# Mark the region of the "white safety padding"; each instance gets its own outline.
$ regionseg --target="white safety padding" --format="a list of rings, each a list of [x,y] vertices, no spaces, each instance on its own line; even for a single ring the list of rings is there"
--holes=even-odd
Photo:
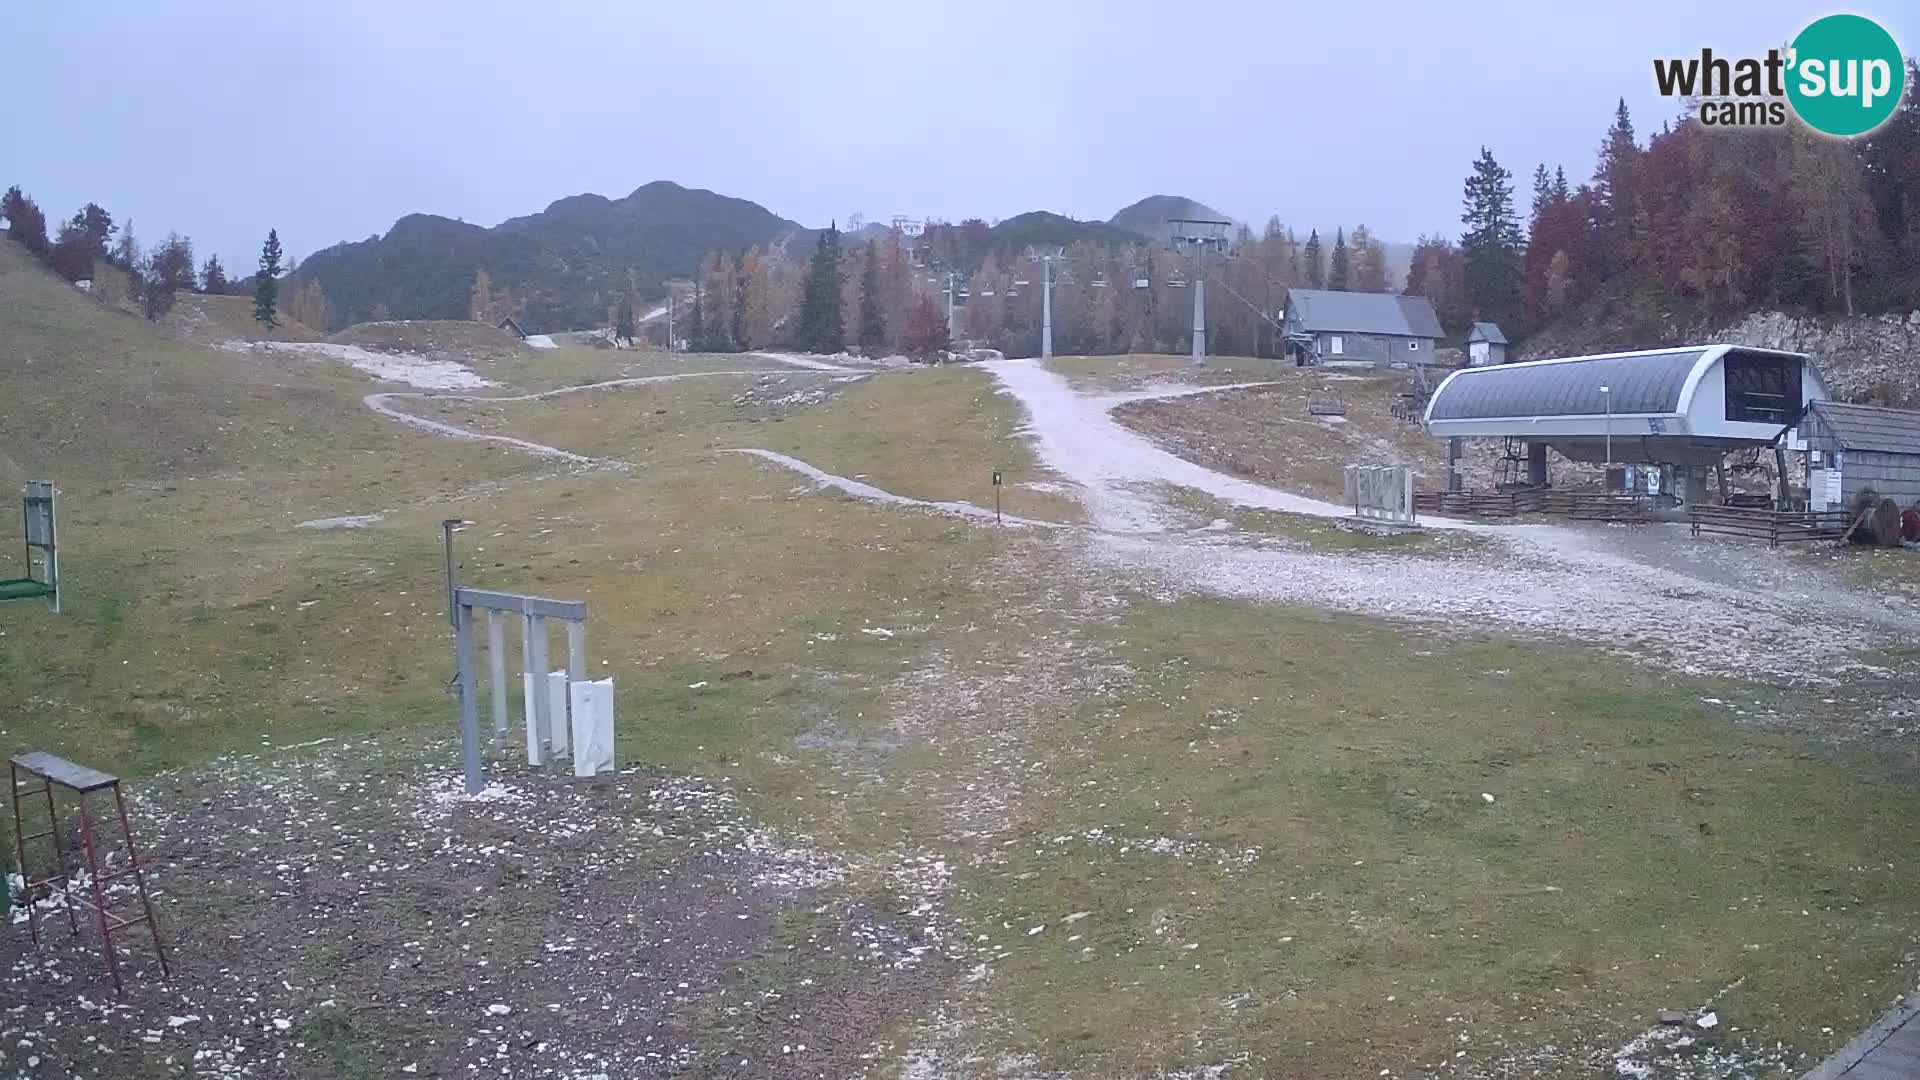
[[[600,772],[611,772],[615,767],[614,687],[612,678],[596,681],[581,680],[569,684],[575,776],[589,778]]]
[[[569,751],[568,675],[565,670],[555,670],[548,673],[549,704],[548,709],[549,734],[550,738],[549,747],[555,758],[564,757]]]
[[[538,729],[538,716],[537,701],[535,692],[536,678],[532,671],[523,672],[523,710],[528,764],[536,766],[544,764],[543,739]]]

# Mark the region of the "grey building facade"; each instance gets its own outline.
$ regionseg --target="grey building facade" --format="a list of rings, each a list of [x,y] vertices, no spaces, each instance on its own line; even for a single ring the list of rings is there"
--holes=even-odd
[[[1498,325],[1490,322],[1474,322],[1466,339],[1469,366],[1484,366],[1504,364],[1506,360],[1508,342]]]
[[[1423,297],[1377,293],[1300,289],[1289,289],[1283,319],[1289,356],[1301,365],[1337,361],[1362,361],[1378,365],[1431,363],[1441,327],[1430,301]]]

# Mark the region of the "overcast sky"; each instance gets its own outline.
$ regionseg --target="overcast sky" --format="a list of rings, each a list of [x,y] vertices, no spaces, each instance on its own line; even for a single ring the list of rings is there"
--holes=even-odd
[[[1572,179],[1585,178],[1617,97],[1626,97],[1643,135],[1674,110],[1653,91],[1650,59],[1701,48],[1747,55],[1786,41],[1814,16],[1849,9],[1878,18],[1910,52],[1920,45],[1920,14],[1891,0],[1836,7],[1775,1],[1622,0],[1579,8],[1530,0],[1502,3],[1137,3],[1126,0],[703,2],[510,3],[332,0],[308,5],[250,0],[11,0],[0,84],[0,185],[19,182],[56,221],[97,200],[150,241],[175,228],[240,271],[251,267],[269,225],[295,254],[385,231],[400,214],[423,210],[489,225],[587,190],[617,197],[658,178],[750,199],[810,226],[850,215],[997,219],[1035,208],[1100,219],[1147,193],[1186,194],[1244,221],[1276,214],[1298,226],[1364,222],[1390,241],[1457,231],[1462,177],[1484,142],[1524,187],[1535,162],[1563,163]]]

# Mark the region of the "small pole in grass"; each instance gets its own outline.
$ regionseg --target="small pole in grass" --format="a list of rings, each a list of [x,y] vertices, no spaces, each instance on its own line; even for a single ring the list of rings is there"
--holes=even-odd
[[[1002,471],[995,469],[992,474],[992,484],[994,489],[996,522],[997,524],[1001,523],[1001,499]]]
[[[453,533],[460,530],[469,523],[461,519],[443,519],[442,524],[447,596],[447,612],[450,624],[457,628],[458,622],[456,599],[456,585],[453,545]]]

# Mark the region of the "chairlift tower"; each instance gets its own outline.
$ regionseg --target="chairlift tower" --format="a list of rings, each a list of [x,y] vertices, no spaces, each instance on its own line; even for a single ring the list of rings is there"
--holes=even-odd
[[[1173,248],[1184,255],[1193,269],[1189,275],[1193,288],[1192,359],[1195,366],[1204,366],[1206,356],[1205,301],[1205,283],[1209,259],[1226,251],[1231,222],[1221,220],[1169,218],[1169,235]]]
[[[1043,266],[1043,290],[1042,350],[1041,357],[1043,361],[1051,359],[1053,355],[1052,316],[1051,295],[1055,280],[1053,266],[1055,260],[1064,260],[1064,248],[1056,248],[1051,251],[1040,251],[1029,247],[1025,257],[1031,260],[1038,260]]]

